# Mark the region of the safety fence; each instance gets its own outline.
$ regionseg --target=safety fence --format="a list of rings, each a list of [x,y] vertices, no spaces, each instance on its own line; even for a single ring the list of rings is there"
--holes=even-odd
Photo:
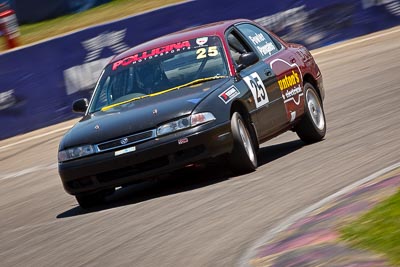
[[[211,22],[236,18],[244,18],[253,19],[275,32],[286,40],[301,43],[312,49],[398,25],[400,25],[400,0],[333,0],[329,1],[311,0],[289,0],[271,1],[255,0],[251,1],[235,0],[223,0],[217,1],[204,0],[200,1],[189,1],[113,22],[89,28],[9,52],[0,54],[0,140],[9,137],[70,119],[78,116],[70,111],[73,100],[83,97],[89,97],[104,66],[112,56],[140,43],[162,35],[189,27]]]

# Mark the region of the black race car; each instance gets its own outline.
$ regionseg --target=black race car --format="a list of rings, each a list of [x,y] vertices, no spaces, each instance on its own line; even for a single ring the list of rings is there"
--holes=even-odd
[[[260,144],[287,130],[295,130],[302,140],[308,143],[319,141],[325,136],[326,126],[322,103],[324,92],[321,73],[309,51],[302,46],[286,43],[275,35],[249,20],[235,20],[211,24],[171,34],[137,46],[113,58],[103,71],[90,101],[81,99],[74,102],[73,111],[85,113],[83,117],[61,140],[58,153],[59,171],[65,190],[75,196],[81,207],[88,208],[100,202],[117,187],[126,185],[185,167],[190,164],[224,155],[228,158],[232,170],[238,173],[252,172],[257,168],[257,151]]]

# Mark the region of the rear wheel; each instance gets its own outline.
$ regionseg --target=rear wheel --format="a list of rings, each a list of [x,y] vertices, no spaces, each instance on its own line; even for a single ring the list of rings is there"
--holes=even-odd
[[[303,117],[295,129],[296,133],[297,133],[301,140],[307,143],[312,143],[320,141],[323,139],[326,133],[326,121],[324,111],[322,106],[321,101],[316,92],[315,88],[309,83],[304,84],[305,92],[305,113]]]
[[[235,112],[232,116],[231,121],[231,129],[233,137],[234,142],[234,146],[233,150],[229,156],[229,160],[230,166],[233,171],[237,173],[247,173],[253,171],[257,168],[257,157],[252,139],[251,138],[250,134],[245,122],[239,113]]]

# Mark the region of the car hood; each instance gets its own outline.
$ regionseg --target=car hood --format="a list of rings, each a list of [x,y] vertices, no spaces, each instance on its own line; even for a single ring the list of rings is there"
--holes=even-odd
[[[85,144],[97,144],[109,140],[122,137],[154,128],[165,122],[190,114],[200,102],[215,90],[227,82],[228,78],[210,81],[176,90],[156,96],[145,98],[116,106],[105,111],[100,111],[86,115],[65,135],[60,145],[60,149]]]

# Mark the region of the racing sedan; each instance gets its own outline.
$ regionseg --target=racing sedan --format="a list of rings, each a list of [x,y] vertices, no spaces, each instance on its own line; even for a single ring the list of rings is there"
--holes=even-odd
[[[170,34],[137,46],[113,58],[103,70],[90,100],[80,99],[73,103],[73,111],[84,114],[82,119],[67,132],[60,142],[58,156],[59,174],[66,192],[75,196],[81,208],[89,208],[100,203],[117,188],[148,179],[180,169],[191,164],[215,158],[226,158],[232,171],[236,173],[247,173],[257,169],[257,155],[260,144],[288,130],[295,131],[303,142],[310,143],[322,140],[326,132],[326,123],[323,107],[324,91],[321,72],[309,51],[301,45],[287,43],[271,32],[251,21],[241,19],[210,24]]]

